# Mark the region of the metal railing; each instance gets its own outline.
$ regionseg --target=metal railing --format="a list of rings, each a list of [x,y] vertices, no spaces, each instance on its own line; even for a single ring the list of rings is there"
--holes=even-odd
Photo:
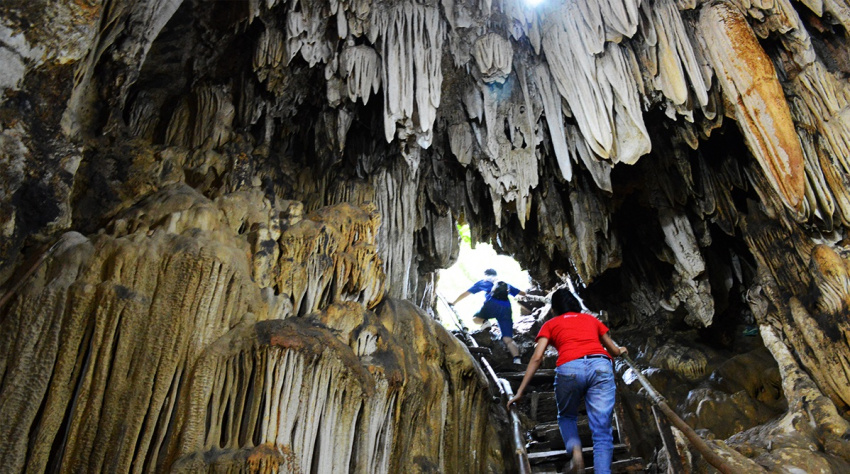
[[[631,358],[626,354],[619,355],[635,373],[639,382],[644,388],[650,399],[670,421],[673,425],[683,433],[691,444],[697,449],[707,462],[724,474],[735,474],[738,472],[729,465],[724,459],[711,449],[699,435],[667,405],[666,400],[650,383],[644,376]]]
[[[634,372],[651,400],[676,428],[680,430],[707,462],[724,474],[734,474],[738,472],[729,465],[726,461],[707,445],[703,439],[668,406],[665,399],[649,382],[643,375],[634,362],[627,354],[622,354],[621,357]],[[521,473],[530,472],[530,463],[521,432],[521,425],[515,404],[510,409],[510,414],[512,419],[513,441],[517,451],[517,458]],[[483,355],[481,361],[488,375],[499,389],[504,402],[514,396],[509,381],[498,377]],[[465,339],[473,347],[478,347],[474,340],[468,333],[453,308],[444,297],[438,294],[438,298],[448,307]],[[551,292],[547,296],[525,295],[524,299],[549,305]],[[554,289],[569,287],[574,293],[574,288],[570,279],[561,277],[565,281]],[[603,311],[596,316],[606,316]]]

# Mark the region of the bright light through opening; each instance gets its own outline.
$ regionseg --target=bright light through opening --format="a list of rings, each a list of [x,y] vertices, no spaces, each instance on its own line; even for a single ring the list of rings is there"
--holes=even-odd
[[[438,295],[446,302],[454,301],[454,299],[478,280],[482,278],[485,269],[492,268],[498,272],[498,279],[506,282],[524,291],[528,290],[531,286],[530,275],[512,258],[505,255],[498,255],[491,245],[479,242],[473,250],[471,246],[468,225],[460,229],[463,237],[458,260],[451,268],[440,270],[439,280],[437,286]],[[459,302],[455,309],[462,324],[473,331],[479,327],[473,323],[472,317],[481,307],[484,297],[483,293],[477,293]],[[436,308],[445,327],[451,330],[457,329],[454,317],[449,308],[442,303],[438,303]],[[513,297],[511,301],[515,321],[519,318],[521,311]]]
[[[542,3],[545,0],[524,0],[526,5],[530,7],[535,7]]]

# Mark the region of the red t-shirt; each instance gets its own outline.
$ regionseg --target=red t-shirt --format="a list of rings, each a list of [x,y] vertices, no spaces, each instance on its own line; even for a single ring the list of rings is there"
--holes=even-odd
[[[556,365],[560,365],[586,355],[599,354],[611,357],[600,342],[600,337],[610,330],[594,316],[583,313],[566,313],[549,320],[541,327],[536,339],[544,337],[558,350],[559,354]]]

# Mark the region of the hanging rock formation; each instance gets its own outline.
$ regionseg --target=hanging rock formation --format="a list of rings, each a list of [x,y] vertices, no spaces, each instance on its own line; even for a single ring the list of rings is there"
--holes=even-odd
[[[465,349],[432,318],[438,272],[458,259],[458,223],[469,223],[473,241],[490,243],[519,260],[542,288],[552,287],[557,271],[570,275],[589,307],[608,310],[612,327],[692,425],[715,433],[711,442],[739,464],[768,471],[850,469],[850,349],[846,316],[850,299],[850,4],[845,0],[563,0],[533,7],[512,0],[244,0],[118,0],[33,3],[11,0],[0,4],[0,409],[0,463],[5,471],[212,471],[501,472],[513,462],[500,452],[498,419],[485,380]],[[636,423],[654,426],[632,380],[626,372],[623,396]],[[662,452],[657,435],[640,440],[648,457]]]

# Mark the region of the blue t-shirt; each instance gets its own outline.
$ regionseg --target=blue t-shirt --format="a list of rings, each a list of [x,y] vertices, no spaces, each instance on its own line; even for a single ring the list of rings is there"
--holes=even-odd
[[[483,291],[485,292],[485,303],[491,300],[491,291],[495,282],[488,280],[480,280],[474,284],[467,291],[473,294]],[[510,295],[516,297],[521,290],[506,283]],[[492,299],[494,303],[502,304],[508,306],[511,304],[508,300],[502,300]]]

